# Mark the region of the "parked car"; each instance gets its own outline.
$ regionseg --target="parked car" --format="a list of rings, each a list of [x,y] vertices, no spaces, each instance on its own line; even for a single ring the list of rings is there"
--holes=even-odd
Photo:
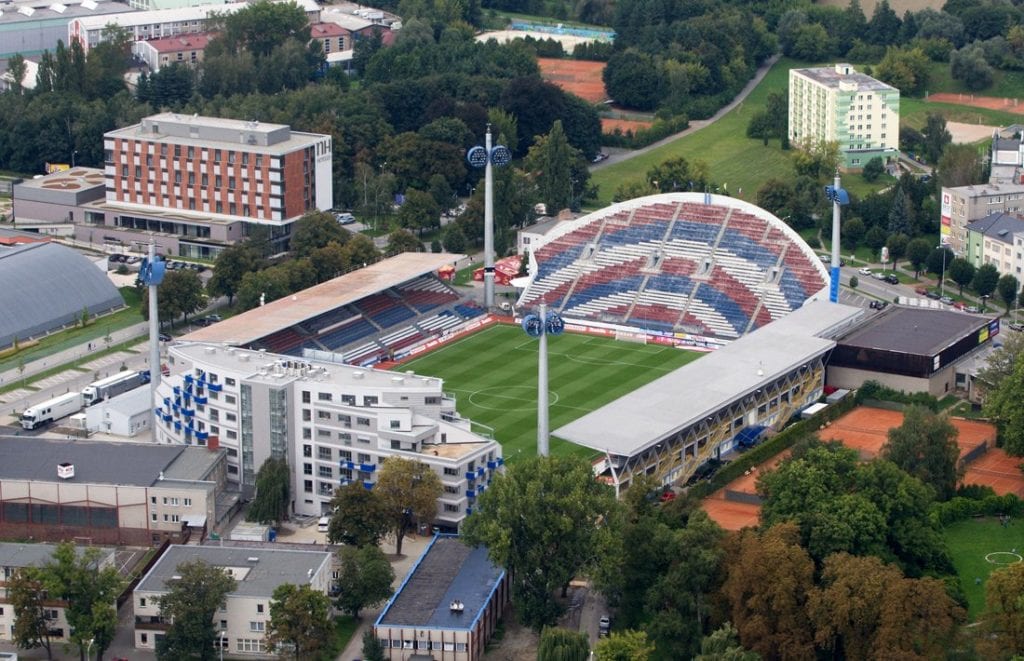
[[[873,309],[881,310],[888,306],[888,302],[884,301],[877,300],[872,300],[869,304],[869,308]]]
[[[601,152],[599,152],[592,160],[593,163],[598,163],[603,161],[608,158],[608,154]]]
[[[966,312],[973,313],[980,313],[981,310],[976,306],[971,305],[973,306],[967,306],[965,309]]]
[[[887,283],[895,285],[901,284],[898,278],[895,274],[888,274],[882,279]]]
[[[218,314],[206,315],[205,319],[210,323],[216,323],[222,321],[222,317]]]
[[[343,225],[346,225],[355,223],[355,218],[352,213],[344,212],[335,212],[334,216],[339,223]]]
[[[941,303],[948,305],[952,305],[954,301],[951,297],[947,296],[941,296],[941,298],[939,299]]]
[[[861,275],[870,276],[874,275],[873,274],[872,270],[866,267],[859,269],[858,273]]]
[[[1009,329],[1015,331],[1019,332],[1024,331],[1024,324],[1016,323],[1009,323],[1008,325]]]
[[[928,294],[928,289],[924,287],[916,287],[915,289],[915,293],[922,296],[927,296]]]
[[[159,333],[158,337],[159,341],[164,342],[169,342],[173,339],[172,336],[166,333]]]
[[[602,615],[599,620],[599,636],[607,636],[610,631],[610,617],[607,615]]]
[[[938,292],[932,291],[927,291],[925,295],[928,298],[937,300],[940,298],[940,294]]]
[[[878,280],[884,281],[887,275],[881,272],[872,272],[872,277]]]

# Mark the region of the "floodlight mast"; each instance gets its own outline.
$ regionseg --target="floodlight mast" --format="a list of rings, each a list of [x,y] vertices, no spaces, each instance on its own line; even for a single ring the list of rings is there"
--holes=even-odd
[[[150,360],[150,369],[151,389],[155,396],[156,390],[160,383],[162,374],[160,364],[159,328],[157,291],[159,283],[150,278],[147,284],[149,288],[148,306],[149,314]],[[148,264],[152,267],[156,260],[155,245],[152,241],[148,248]]]
[[[546,304],[542,303],[540,307],[540,314],[541,322],[540,327],[538,361],[538,424],[537,434],[538,456],[549,456],[549,407],[548,384],[547,325]]]
[[[484,282],[485,308],[490,311],[494,305],[494,279],[495,275],[494,258],[494,232],[493,183],[492,135],[490,126],[488,123],[485,140],[485,149],[488,157],[486,162],[485,171],[484,256]]]
[[[849,197],[848,192],[841,188],[839,172],[837,168],[834,179],[834,185],[825,187],[826,196],[833,204],[832,247],[831,252],[829,300],[834,303],[838,302],[841,272],[840,267],[841,263],[840,254],[840,226],[841,206],[849,203]]]

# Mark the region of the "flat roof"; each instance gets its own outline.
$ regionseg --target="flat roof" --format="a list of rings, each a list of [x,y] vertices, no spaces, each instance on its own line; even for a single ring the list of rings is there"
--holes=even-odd
[[[37,22],[67,22],[74,18],[99,16],[113,14],[128,13],[136,11],[127,4],[105,0],[97,0],[91,3],[80,0],[62,0],[58,2],[51,0],[31,0],[24,2],[18,2],[0,5],[0,23],[9,24],[28,21]]]
[[[0,439],[0,479],[19,479],[43,482],[65,482],[73,484],[102,484],[150,487],[161,481],[161,477],[182,480],[202,480],[207,476],[212,465],[218,460],[221,453],[204,448],[136,443],[55,439],[3,435]],[[72,463],[75,468],[75,477],[68,480],[60,480],[57,476],[57,466],[61,463]]]
[[[136,140],[161,144],[191,146],[203,149],[218,149],[282,156],[316,143],[331,136],[292,130],[288,125],[246,121],[226,118],[185,115],[177,113],[162,113],[146,117],[139,123],[105,132],[104,139]],[[189,134],[177,134],[167,129],[173,126],[175,131],[187,131],[188,126],[221,130],[224,134],[215,136],[200,134],[194,138]],[[279,132],[269,144],[258,141],[254,144],[237,141],[237,134],[243,132],[264,137]],[[165,130],[158,132],[152,132],[162,126]]]
[[[787,373],[833,348],[837,342],[830,339],[844,328],[850,327],[865,315],[863,309],[821,301],[812,301],[781,319],[772,322],[693,362],[683,366],[554,431],[556,436],[580,445],[607,453],[630,456],[714,413],[744,395],[773,382]]]
[[[988,324],[989,317],[955,311],[912,307],[890,306],[889,310],[875,317],[871,321],[839,340],[840,345],[854,347],[885,350],[900,353],[923,355],[936,355],[968,334]]]
[[[236,580],[236,588],[229,596],[269,597],[279,585],[287,583],[297,585],[309,584],[311,580],[330,560],[330,553],[319,551],[306,551],[283,549],[181,545],[171,545],[135,589],[158,594],[167,591],[166,583],[176,577],[178,565],[187,562],[200,560],[217,567],[239,569],[244,571],[232,572]]]
[[[471,628],[481,614],[505,572],[489,560],[486,547],[469,548],[456,537],[437,535],[432,541],[376,621],[375,626],[402,626],[465,630]],[[453,611],[449,608],[453,601],[461,601],[464,607],[463,611]]]
[[[43,565],[51,559],[56,548],[56,544],[34,543],[0,542],[0,567],[6,567],[17,568]],[[114,553],[113,549],[102,547],[97,547],[101,552],[101,562],[105,559],[110,558]],[[81,555],[89,547],[78,545],[75,552]]]
[[[857,85],[859,91],[897,91],[894,87],[865,74],[853,70],[852,65],[842,63],[826,67],[819,67],[792,69],[791,71],[804,76],[820,84],[833,88],[838,89],[841,83],[852,83]],[[836,67],[849,67],[851,72],[846,74],[838,72]]]
[[[204,19],[216,14],[231,14],[248,6],[249,2],[222,2],[176,8],[141,11],[129,11],[123,14],[116,14],[104,16],[91,16],[81,17],[80,24],[84,30],[101,30],[109,23],[115,23],[122,27],[130,27],[154,24],[163,24]],[[288,0],[298,5],[307,13],[319,12],[319,5],[313,0]]]
[[[181,340],[225,343],[235,345],[244,345],[389,288],[462,259],[466,255],[445,253],[420,253],[406,252],[375,263],[307,289],[271,302],[184,336]]]
[[[14,186],[18,188],[67,191],[84,190],[99,187],[105,187],[105,178],[104,171],[98,168],[76,167],[68,170],[57,171],[41,177],[24,179]]]

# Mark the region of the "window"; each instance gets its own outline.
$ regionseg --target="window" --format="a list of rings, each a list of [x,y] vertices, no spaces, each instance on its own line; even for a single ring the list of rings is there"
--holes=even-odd
[[[228,624],[227,620],[220,620],[220,629],[222,630],[226,630],[228,626]]]
[[[307,403],[305,404],[311,403],[311,393],[308,391],[303,391],[302,394],[301,399],[302,403]]]
[[[303,474],[306,475],[312,475],[313,473],[312,468],[312,464],[310,463],[304,463],[303,466]]]
[[[354,406],[356,404],[356,400],[354,395],[341,395],[341,402],[346,405]]]
[[[323,401],[332,402],[332,394],[328,393],[320,392],[318,395],[318,401]]]
[[[356,424],[362,426],[366,426],[366,427],[370,426],[370,418],[358,417],[356,419]]]
[[[259,613],[264,613],[264,604],[260,603],[258,603],[256,609],[258,614]]]
[[[457,468],[445,467],[443,470],[444,475],[451,476],[458,476],[459,472]]]
[[[226,378],[225,379],[225,384],[228,386],[235,386],[237,381],[233,378],[228,377]]]
[[[308,444],[303,444],[303,457],[310,458],[312,457],[312,446]]]
[[[184,498],[183,501],[183,505],[187,507],[191,506],[192,504],[192,499],[190,498]]]
[[[144,645],[148,643],[148,634],[146,633],[141,633],[140,636],[140,643]]]
[[[401,425],[401,421],[399,420],[390,420],[390,428],[393,429],[400,429]]]
[[[141,597],[139,601],[139,606],[143,608],[147,607],[146,606],[146,599],[145,597]],[[2,611],[0,611],[0,614],[2,614]]]
[[[305,480],[304,483],[304,492],[308,493],[312,493],[313,491],[313,484],[312,480]]]
[[[364,396],[363,401],[363,405],[368,407],[377,405],[380,399],[376,396]]]
[[[447,512],[451,512],[456,513],[460,511],[460,506],[446,503],[444,506],[444,510]]]
[[[250,631],[257,632],[263,632],[265,629],[265,622],[261,621],[250,621]]]
[[[324,460],[330,461],[332,458],[332,449],[329,447],[318,447],[318,458]]]
[[[327,466],[319,466],[319,476],[322,477],[329,478],[333,477],[333,471],[331,467]]]

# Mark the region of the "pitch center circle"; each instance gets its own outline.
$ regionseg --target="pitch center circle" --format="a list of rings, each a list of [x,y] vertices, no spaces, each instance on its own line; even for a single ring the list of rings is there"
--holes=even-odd
[[[993,552],[985,555],[986,561],[992,564],[1001,565],[1005,565],[1016,564],[1024,561],[1024,556],[1015,552]]]
[[[502,411],[527,411],[536,409],[536,388],[527,386],[497,386],[475,391],[469,395],[469,402],[475,406],[485,410]],[[556,404],[559,400],[559,395],[555,392],[549,390],[549,406]]]

